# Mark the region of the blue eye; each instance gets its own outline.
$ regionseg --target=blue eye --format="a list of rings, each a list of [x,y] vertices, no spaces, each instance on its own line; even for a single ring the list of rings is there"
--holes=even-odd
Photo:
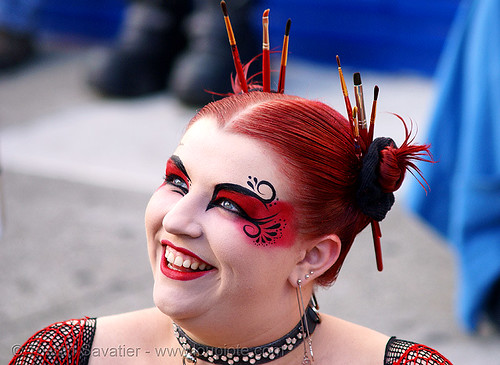
[[[241,215],[242,211],[243,212],[241,208],[235,203],[230,200],[226,199],[219,199],[217,203],[220,207],[228,211],[233,212]]]
[[[189,186],[188,185],[183,179],[176,175],[169,175],[165,177],[165,182],[170,185],[174,187],[179,189],[181,194],[187,194],[189,190]]]

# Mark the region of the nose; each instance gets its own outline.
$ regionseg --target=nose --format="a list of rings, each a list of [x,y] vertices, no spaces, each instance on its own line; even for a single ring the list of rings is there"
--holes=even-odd
[[[179,199],[164,216],[162,223],[164,229],[171,234],[188,236],[194,238],[200,237],[202,234],[202,227],[199,221],[200,212],[206,211],[200,207],[202,205],[188,194]]]

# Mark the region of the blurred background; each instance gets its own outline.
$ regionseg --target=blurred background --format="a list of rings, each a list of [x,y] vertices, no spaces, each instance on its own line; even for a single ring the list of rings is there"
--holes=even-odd
[[[286,20],[292,18],[293,56],[332,65],[336,54],[341,54],[343,63],[351,66],[386,71],[411,71],[428,76],[433,75],[445,40],[459,4],[461,0],[423,0],[416,3],[408,0],[359,0],[351,1],[329,0],[316,0],[312,3],[296,0],[261,0],[254,1],[247,16],[254,20],[251,24],[253,31],[260,34],[261,25],[260,21],[261,9],[271,8],[270,34],[272,46],[280,48]],[[128,3],[123,0],[37,0],[40,4],[37,10],[37,28],[40,35],[91,41],[113,41],[119,34]]]
[[[15,349],[37,330],[55,321],[86,316],[94,317],[152,306],[152,284],[143,226],[143,214],[150,195],[162,181],[164,165],[176,145],[186,123],[201,105],[217,96],[199,91],[227,92],[227,75],[234,71],[218,0],[174,1],[148,0],[127,2],[118,0],[43,0],[30,3],[25,0],[25,27],[14,32],[16,42],[22,40],[23,49],[0,72],[0,151],[2,204],[1,208],[0,277],[0,362],[7,363]],[[352,87],[351,73],[361,71],[366,101],[370,106],[374,84],[380,87],[376,135],[390,135],[400,143],[405,132],[393,112],[414,123],[418,142],[427,143],[443,92],[443,56],[460,14],[470,14],[472,6],[456,0],[317,0],[310,2],[294,0],[226,1],[244,61],[259,53],[262,10],[270,8],[271,49],[281,50],[286,19],[292,18],[286,87],[286,93],[322,100],[345,114],[335,58],[339,54],[348,86]],[[422,220],[412,202],[418,183],[398,191],[396,206],[382,224],[385,270],[377,273],[370,235],[365,232],[358,238],[335,286],[319,293],[321,310],[389,334],[435,346],[455,364],[500,364],[500,338],[494,321],[482,314],[471,326],[459,311],[461,272],[459,254],[446,232]],[[279,69],[279,54],[273,56],[273,69]],[[3,37],[0,50],[13,46]],[[0,21],[0,33],[10,35]]]

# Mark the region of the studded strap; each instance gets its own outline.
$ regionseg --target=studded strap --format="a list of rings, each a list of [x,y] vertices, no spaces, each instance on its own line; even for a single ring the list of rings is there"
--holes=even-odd
[[[233,365],[256,365],[266,363],[284,356],[290,352],[304,341],[302,326],[304,319],[307,320],[308,327],[311,335],[320,321],[319,316],[311,306],[308,306],[305,315],[297,325],[288,333],[280,339],[264,345],[250,348],[244,347],[223,348],[207,346],[196,342],[189,337],[179,326],[174,323],[174,333],[179,343],[183,348],[185,363],[191,363],[195,364],[197,358],[214,364]]]

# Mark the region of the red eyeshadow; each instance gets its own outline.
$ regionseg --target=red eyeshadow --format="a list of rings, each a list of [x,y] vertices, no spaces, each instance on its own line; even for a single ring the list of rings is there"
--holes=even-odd
[[[259,200],[253,197],[236,192],[224,190],[220,190],[216,195],[215,200],[226,199],[230,200],[236,204],[249,216],[253,218],[259,218],[264,217],[269,215],[269,211],[265,204]]]
[[[287,203],[277,201],[277,202],[272,203],[267,216],[253,221],[249,221],[243,219],[239,222],[242,226],[242,230],[246,233],[251,243],[257,246],[268,247],[289,247],[293,245],[295,241],[295,233],[293,209],[291,205]]]
[[[241,207],[248,214],[248,218],[242,216],[235,221],[240,225],[242,230],[248,237],[250,243],[259,246],[266,247],[270,246],[277,247],[288,247],[292,246],[295,240],[295,233],[293,208],[291,204],[276,200],[269,204],[265,205],[256,199],[233,192],[224,192],[218,196],[230,199]]]
[[[176,175],[183,179],[186,184],[188,184],[188,180],[189,180],[183,171],[170,159],[171,160],[168,160],[166,167],[166,176],[173,175],[171,174]]]
[[[255,177],[249,176],[247,184],[250,188],[235,184],[229,183],[219,184],[215,187],[213,196],[208,209],[218,206],[223,207],[219,204],[226,199],[237,205],[241,210],[233,213],[240,218],[235,220],[252,244],[265,247],[270,246],[277,246],[288,247],[294,244],[296,234],[294,224],[294,210],[291,204],[279,201],[277,197],[276,190],[270,182],[265,180],[259,180]]]

